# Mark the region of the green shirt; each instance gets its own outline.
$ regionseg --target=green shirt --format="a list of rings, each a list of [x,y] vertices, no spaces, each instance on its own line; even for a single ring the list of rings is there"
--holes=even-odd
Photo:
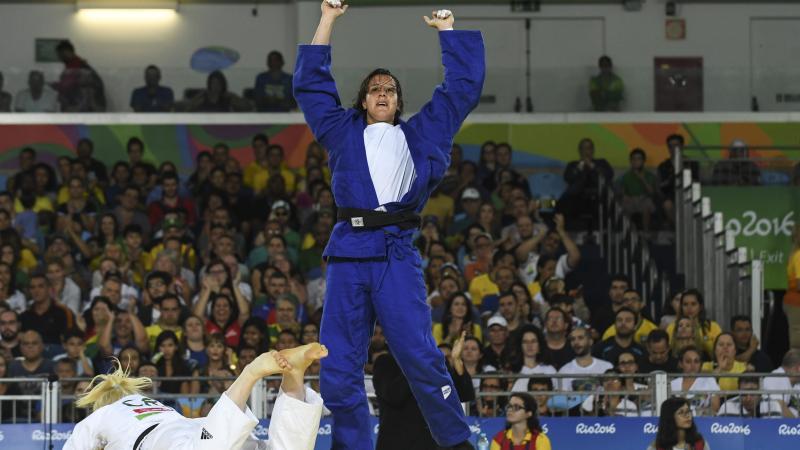
[[[594,111],[619,111],[623,99],[624,89],[624,85],[622,79],[613,73],[607,76],[599,75],[592,77],[590,81],[590,95]]]
[[[620,184],[623,194],[630,197],[648,196],[652,194],[648,191],[644,182],[629,169],[620,179]],[[651,187],[654,193],[657,182],[655,175],[646,170],[643,173],[644,179]]]

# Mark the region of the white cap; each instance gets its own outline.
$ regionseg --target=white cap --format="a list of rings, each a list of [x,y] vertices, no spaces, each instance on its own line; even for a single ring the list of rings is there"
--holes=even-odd
[[[462,200],[466,199],[470,199],[475,200],[480,199],[480,194],[479,192],[476,188],[470,187],[464,190],[461,196]]]
[[[501,316],[497,315],[491,317],[488,321],[487,325],[487,329],[493,327],[491,326],[498,325],[507,328],[508,326],[506,319]]]

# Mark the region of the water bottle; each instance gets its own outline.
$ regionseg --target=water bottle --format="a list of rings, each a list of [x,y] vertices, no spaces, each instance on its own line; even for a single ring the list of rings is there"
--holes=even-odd
[[[489,450],[490,446],[489,441],[485,433],[481,433],[479,438],[477,442],[477,450]]]

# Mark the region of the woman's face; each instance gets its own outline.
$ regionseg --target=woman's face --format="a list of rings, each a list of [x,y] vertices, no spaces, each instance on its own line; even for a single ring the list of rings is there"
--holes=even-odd
[[[680,430],[687,430],[691,427],[693,422],[692,413],[690,408],[688,404],[684,404],[676,411],[674,416],[676,428]]]
[[[1,261],[7,264],[13,265],[15,258],[14,248],[9,245],[4,245],[0,251],[0,261]]]
[[[8,286],[11,281],[11,272],[10,267],[4,264],[0,266],[0,282],[2,282],[3,286]]]
[[[304,326],[302,330],[301,339],[302,337],[302,344],[307,344],[319,341],[318,330],[317,326],[312,323]]]
[[[494,209],[492,205],[488,204],[483,204],[480,208],[479,212],[479,216],[480,222],[485,223],[492,222],[494,219]]]
[[[540,344],[538,338],[536,334],[532,332],[526,332],[523,336],[521,341],[522,345],[522,351],[524,356],[530,358],[538,356],[540,349]]]
[[[527,421],[527,419],[532,413],[525,410],[524,402],[520,397],[513,396],[509,399],[506,410],[506,415],[507,421],[511,424],[523,423]]]
[[[119,359],[123,367],[128,369],[129,373],[133,374],[137,373],[139,367],[141,362],[139,352],[134,349],[130,348],[126,348],[120,352]]]
[[[467,300],[462,296],[457,296],[453,301],[450,308],[450,312],[452,317],[462,319],[466,317],[468,309]]]
[[[209,267],[208,270],[207,276],[214,277],[217,283],[221,286],[227,282],[227,272],[224,265],[220,263],[221,264],[215,264]]]
[[[476,363],[480,360],[481,356],[481,350],[477,342],[473,340],[466,340],[463,345],[462,350],[462,360],[466,363]]]
[[[222,360],[225,350],[225,346],[218,342],[214,342],[207,345],[206,352],[210,360],[214,361],[218,361]]]
[[[714,350],[715,356],[717,361],[720,361],[723,357],[727,356],[729,360],[733,360],[736,355],[736,350],[734,341],[731,335],[723,334],[718,337]]]
[[[439,293],[442,298],[449,298],[453,294],[458,291],[458,286],[454,279],[446,278],[441,281],[439,285]]]
[[[46,188],[50,180],[49,175],[47,170],[43,168],[37,168],[34,173],[35,183],[36,187],[41,190]]]
[[[494,163],[496,160],[496,151],[495,145],[491,144],[485,144],[481,149],[481,159],[486,163]]]
[[[267,249],[269,254],[283,253],[286,249],[285,245],[281,239],[277,237],[274,237],[269,240]]]
[[[91,312],[93,320],[96,325],[103,324],[107,323],[110,317],[110,311],[107,304],[103,302],[97,302],[92,308]]]
[[[555,274],[556,268],[556,261],[552,260],[548,260],[541,269],[539,273],[539,280],[546,280],[550,278]]]
[[[701,306],[697,297],[693,295],[683,295],[681,302],[683,316],[694,319],[698,318],[701,310]]]
[[[695,351],[686,351],[683,356],[679,362],[679,366],[682,372],[687,374],[692,373],[699,373],[701,368],[702,361],[699,353]]]
[[[257,349],[263,337],[261,333],[255,326],[248,326],[243,332],[242,338],[246,344]]]
[[[121,261],[123,254],[121,247],[118,245],[107,245],[104,252],[106,257],[113,259],[115,261]]]
[[[190,317],[185,321],[184,326],[187,339],[196,340],[202,340],[204,332],[203,323],[199,318],[195,317]]]
[[[693,325],[691,319],[685,318],[681,318],[678,323],[676,327],[676,337],[684,339],[693,338]]]
[[[177,350],[177,344],[172,338],[163,340],[159,346],[159,351],[163,354],[164,358],[168,359],[172,359],[175,355]]]
[[[228,322],[231,316],[232,311],[229,302],[223,298],[219,298],[214,304],[212,314],[216,323],[219,325],[223,325]]]
[[[638,372],[638,365],[635,358],[633,354],[629,353],[623,353],[619,355],[617,360],[618,368],[619,372],[625,374],[632,374]]]
[[[325,189],[319,192],[319,198],[318,202],[321,207],[332,207],[334,203],[334,199],[331,190]]]
[[[113,235],[115,230],[115,222],[112,216],[103,216],[101,220],[100,226],[101,232],[105,235]]]
[[[123,165],[118,165],[114,171],[113,177],[118,184],[122,184],[127,182],[130,178],[130,171],[127,167]]]

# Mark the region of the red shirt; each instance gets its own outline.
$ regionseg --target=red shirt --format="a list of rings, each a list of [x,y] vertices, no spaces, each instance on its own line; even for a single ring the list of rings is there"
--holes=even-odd
[[[221,327],[209,319],[206,322],[205,326],[207,334],[218,333],[223,335],[226,345],[232,348],[237,348],[239,344],[241,333],[241,328],[239,323],[236,320],[223,331]]]

